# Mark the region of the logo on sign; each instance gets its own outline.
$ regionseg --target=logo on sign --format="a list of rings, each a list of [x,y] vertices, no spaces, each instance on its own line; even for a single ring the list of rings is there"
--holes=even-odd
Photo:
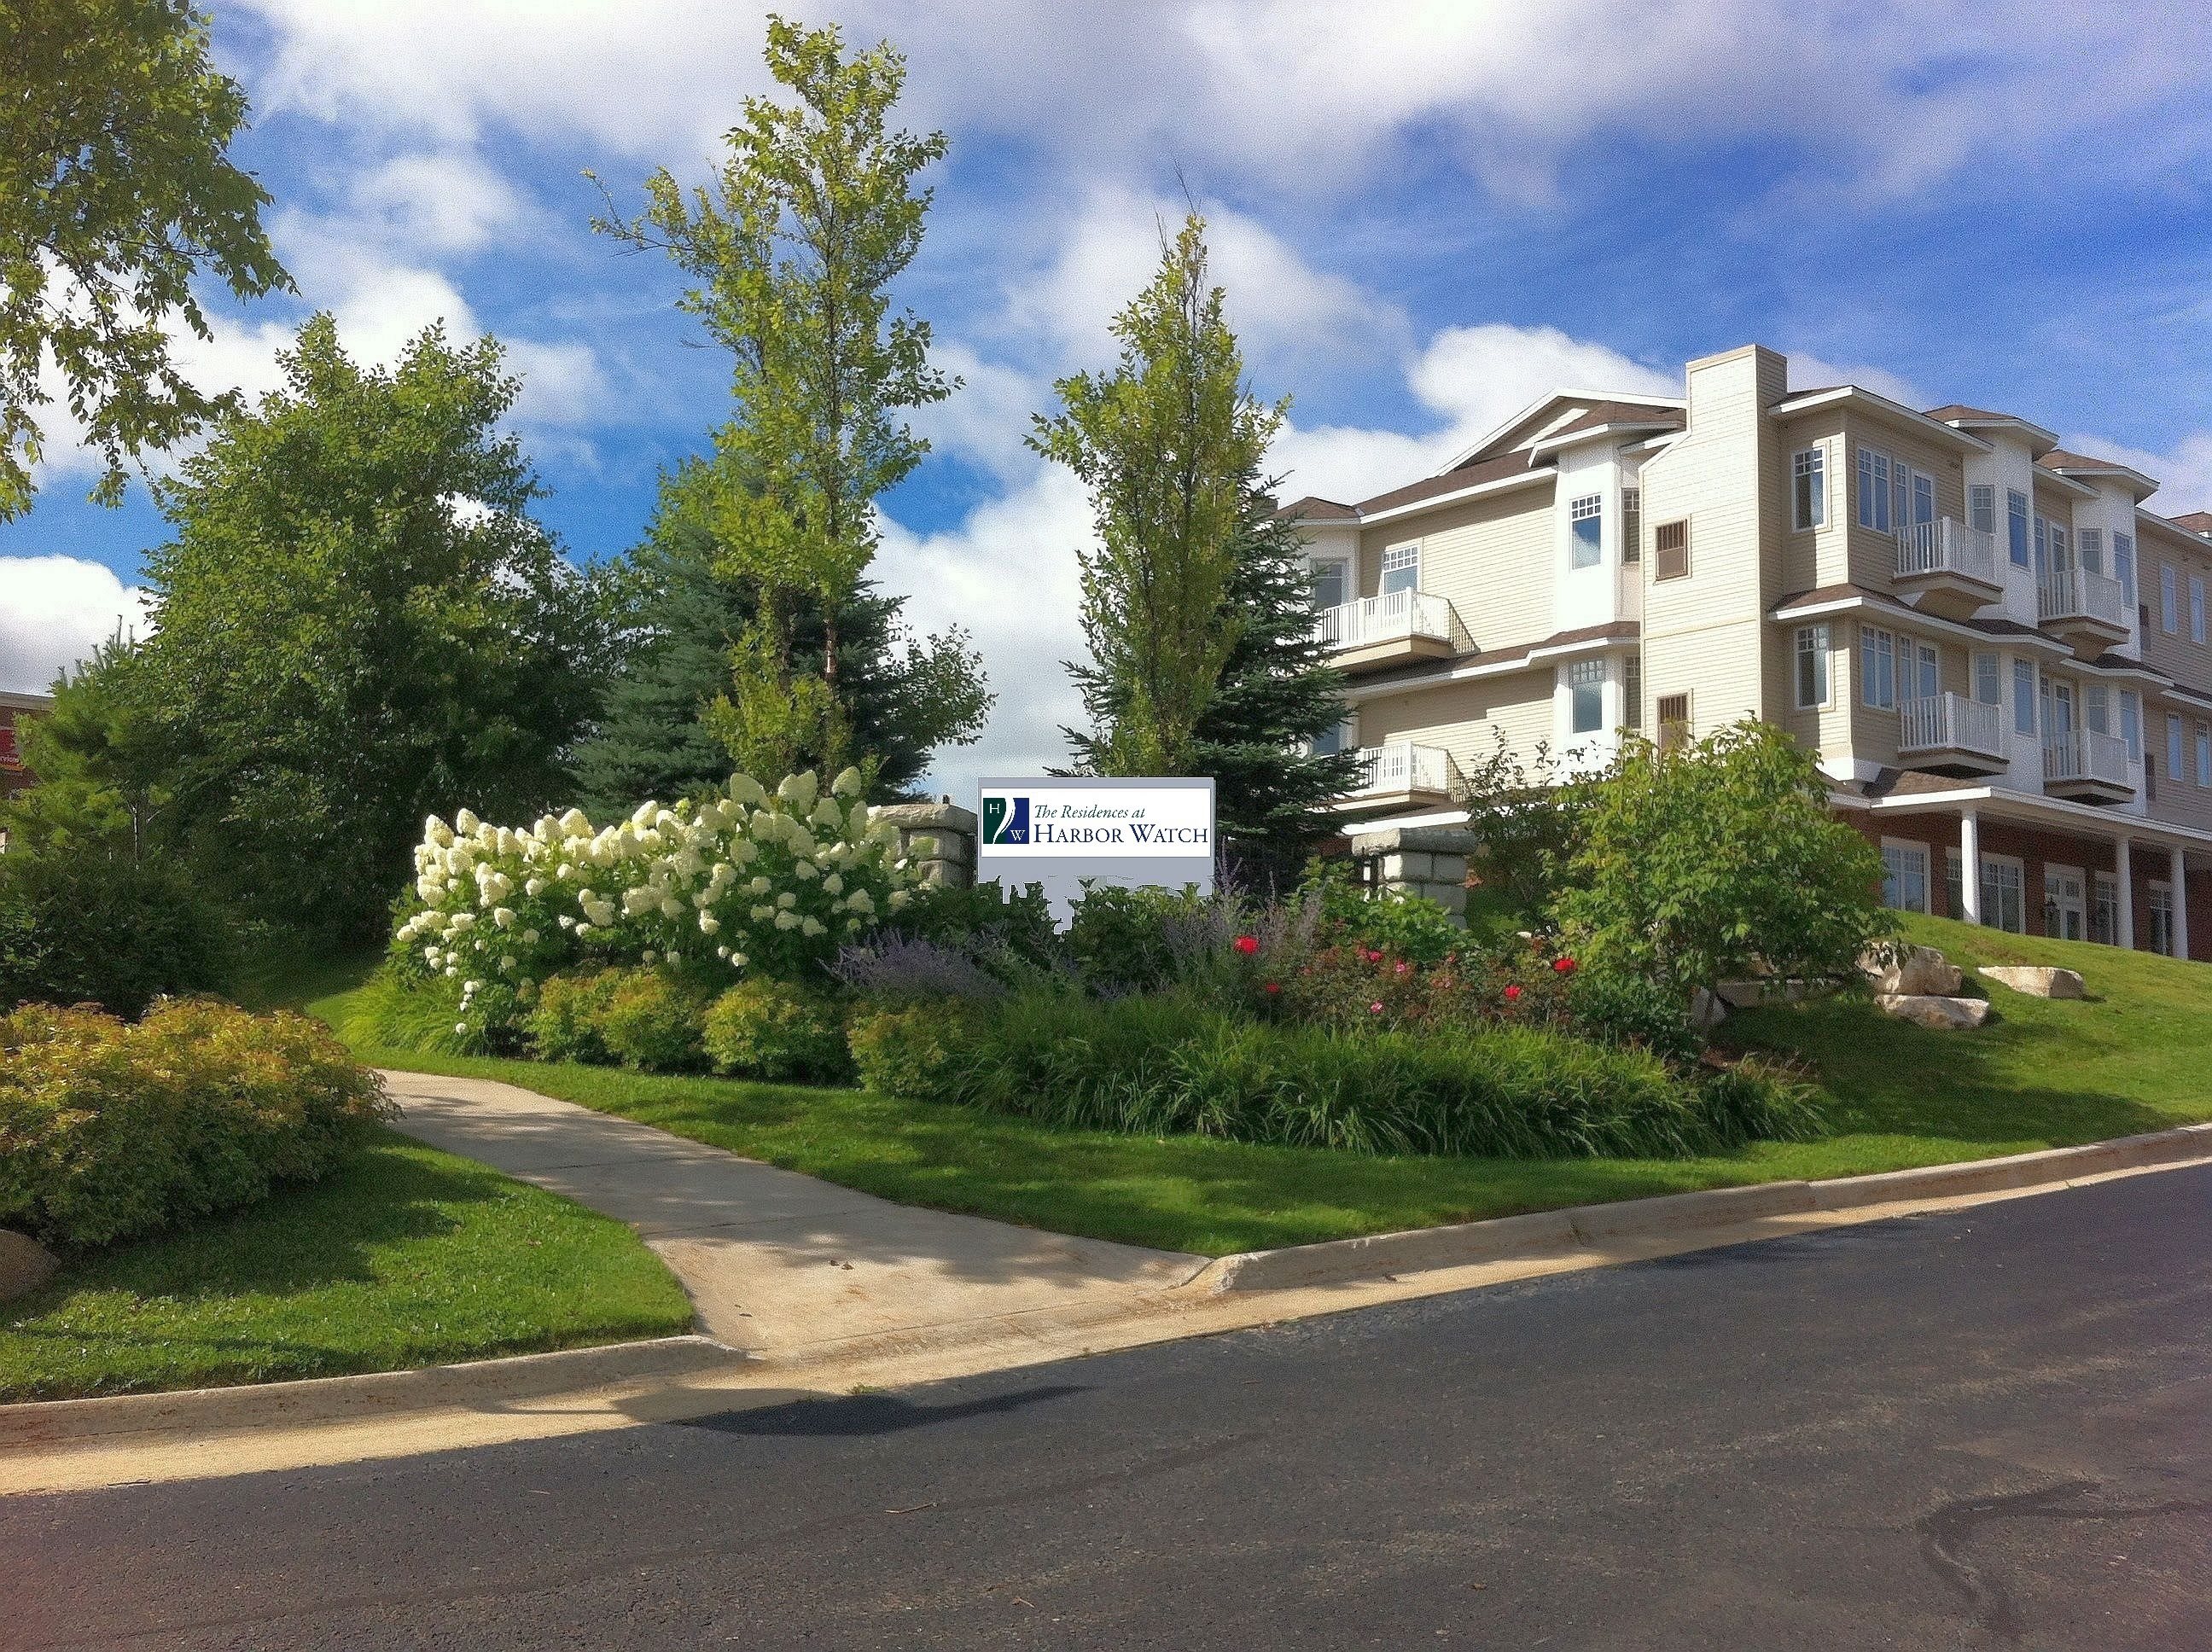
[[[993,845],[1024,845],[1030,842],[1030,799],[1025,796],[986,794],[981,800],[982,841]]]

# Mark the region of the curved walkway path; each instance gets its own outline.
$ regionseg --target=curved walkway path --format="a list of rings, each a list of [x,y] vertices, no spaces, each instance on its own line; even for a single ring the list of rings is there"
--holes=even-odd
[[[898,1205],[498,1081],[385,1071],[387,1090],[404,1108],[398,1128],[437,1148],[482,1162],[629,1224],[687,1288],[706,1334],[746,1352],[784,1355],[812,1344],[906,1334],[920,1336],[1041,1311],[1105,1306],[1182,1284],[1208,1259],[1026,1229],[990,1220]]]

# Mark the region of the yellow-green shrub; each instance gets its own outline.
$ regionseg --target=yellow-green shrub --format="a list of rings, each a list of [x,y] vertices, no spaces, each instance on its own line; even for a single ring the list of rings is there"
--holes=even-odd
[[[649,969],[616,972],[603,1003],[589,1021],[611,1058],[625,1066],[639,1070],[667,1072],[696,1068],[703,1063],[702,1037],[706,1001],[704,994],[664,971]]]
[[[605,1063],[612,1059],[601,1035],[599,1023],[623,976],[617,970],[600,970],[583,974],[555,975],[543,982],[524,1025],[534,1054],[543,1060]]]
[[[848,1076],[849,1069],[842,1018],[837,1006],[824,995],[775,981],[755,979],[721,993],[706,1014],[704,1047],[718,1072],[735,1076],[775,1081],[835,1082]]]
[[[210,1001],[163,1001],[135,1025],[93,1010],[27,1006],[0,1017],[0,1222],[60,1243],[100,1244],[264,1198],[276,1182],[318,1177],[387,1109],[374,1075],[354,1060],[319,1023],[293,1013],[258,1016]]]
[[[860,1011],[852,1017],[848,1034],[848,1049],[861,1085],[879,1094],[908,1099],[944,1100],[951,1090],[963,1051],[968,1011],[949,1001]]]

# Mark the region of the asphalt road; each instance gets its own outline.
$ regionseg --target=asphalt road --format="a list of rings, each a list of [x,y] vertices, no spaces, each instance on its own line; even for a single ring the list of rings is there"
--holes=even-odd
[[[2212,1647],[2212,1169],[2154,1175],[1943,1216],[1853,1228],[940,1385],[661,1426],[338,1468],[0,1502],[0,1645],[165,1648],[2190,1648]]]

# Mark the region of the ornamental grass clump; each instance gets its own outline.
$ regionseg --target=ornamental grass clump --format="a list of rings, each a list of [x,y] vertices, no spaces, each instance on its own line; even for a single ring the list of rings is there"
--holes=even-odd
[[[622,823],[599,829],[575,809],[522,829],[490,824],[462,810],[451,825],[432,817],[416,853],[416,881],[391,947],[395,967],[415,985],[441,982],[454,994],[456,1033],[482,1042],[516,1029],[550,978],[564,972],[619,964],[665,969],[714,992],[744,976],[815,981],[842,945],[857,939],[909,901],[916,874],[901,856],[896,827],[870,819],[858,770],[847,769],[825,787],[811,771],[790,775],[772,793],[746,775],[733,776],[724,796],[666,807],[647,802]]]
[[[293,1013],[258,1016],[211,1001],[162,1000],[135,1024],[88,1008],[26,1007],[0,1017],[0,1226],[20,1227],[52,1243],[101,1245],[264,1198],[277,1184],[319,1177],[390,1112],[375,1075],[353,1059],[321,1023]]]

